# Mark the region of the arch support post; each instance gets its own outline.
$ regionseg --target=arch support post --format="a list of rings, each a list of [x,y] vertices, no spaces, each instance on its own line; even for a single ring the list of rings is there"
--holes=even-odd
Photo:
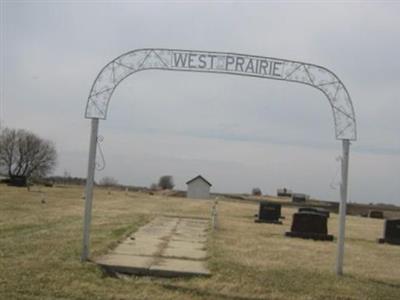
[[[341,200],[339,210],[339,219],[338,238],[337,251],[336,270],[336,274],[339,276],[343,275],[344,246],[345,234],[346,209],[347,202],[348,180],[349,151],[350,146],[350,142],[347,138],[342,141],[342,151],[343,151],[341,163],[341,177],[340,194]]]
[[[95,171],[96,155],[97,141],[98,133],[99,119],[94,117],[91,121],[91,130],[90,137],[89,154],[87,174],[86,182],[85,195],[85,208],[84,213],[83,236],[83,245],[81,257],[81,262],[87,261],[89,257],[90,235],[91,214],[92,208],[93,191]]]

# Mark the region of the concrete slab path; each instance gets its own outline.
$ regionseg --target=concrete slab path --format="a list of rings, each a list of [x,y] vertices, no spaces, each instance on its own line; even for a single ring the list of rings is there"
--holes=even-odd
[[[95,259],[95,262],[109,272],[115,272],[139,275],[161,276],[164,277],[210,275],[210,273],[206,266],[207,253],[206,249],[207,233],[209,226],[209,220],[205,219],[174,217],[157,217],[154,220],[142,227],[135,233],[130,236],[107,255]]]

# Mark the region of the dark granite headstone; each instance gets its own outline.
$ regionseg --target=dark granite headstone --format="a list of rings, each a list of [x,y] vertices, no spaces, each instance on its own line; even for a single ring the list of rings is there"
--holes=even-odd
[[[293,237],[297,237],[309,239],[320,240],[333,241],[333,236],[328,234],[327,220],[326,216],[319,213],[313,212],[298,212],[293,215],[293,219],[291,228],[291,232],[286,232],[286,236]]]
[[[369,218],[383,219],[384,217],[384,215],[382,211],[372,210],[370,210],[368,214]]]
[[[385,222],[384,231],[384,238],[377,240],[381,243],[385,243],[400,245],[400,219],[394,219],[390,220],[386,220]]]
[[[319,213],[327,217],[328,219],[330,216],[330,212],[328,210],[320,208],[310,207],[302,207],[298,209],[298,212],[312,212]]]
[[[277,196],[280,197],[291,197],[292,195],[292,191],[288,189],[284,188],[282,189],[278,189],[277,192]]]
[[[306,202],[307,198],[307,195],[305,194],[297,193],[293,193],[292,196],[292,202]]]
[[[27,185],[27,178],[24,176],[14,176],[10,177],[8,185],[18,187],[26,187]]]
[[[282,224],[280,220],[281,216],[281,204],[273,203],[266,201],[261,201],[259,205],[259,209],[258,218],[255,222],[267,223],[271,223]]]

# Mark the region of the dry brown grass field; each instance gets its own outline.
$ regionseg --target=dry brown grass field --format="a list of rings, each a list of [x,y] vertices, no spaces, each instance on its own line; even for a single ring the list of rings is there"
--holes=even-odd
[[[294,208],[283,208],[283,213],[286,217],[282,225],[253,223],[258,208],[257,204],[225,201],[219,201],[219,229],[214,232],[210,230],[208,248],[209,255],[208,266],[213,275],[207,278],[177,278],[173,279],[129,276],[121,278],[108,277],[93,263],[80,263],[83,213],[82,187],[57,187],[28,190],[0,185],[0,299],[164,299],[382,299],[400,299],[400,246],[377,244],[376,239],[382,236],[383,220],[348,216],[346,230],[345,276],[337,278],[334,272],[336,242],[323,242],[284,237],[284,233],[290,229],[291,219]],[[209,216],[212,203],[206,200],[195,200],[137,193],[114,191],[109,194],[104,190],[97,189],[95,193],[91,237],[92,257],[105,253],[120,240],[157,215]],[[329,232],[337,236],[337,215],[332,213],[329,222]],[[47,202],[41,204],[42,192]]]

